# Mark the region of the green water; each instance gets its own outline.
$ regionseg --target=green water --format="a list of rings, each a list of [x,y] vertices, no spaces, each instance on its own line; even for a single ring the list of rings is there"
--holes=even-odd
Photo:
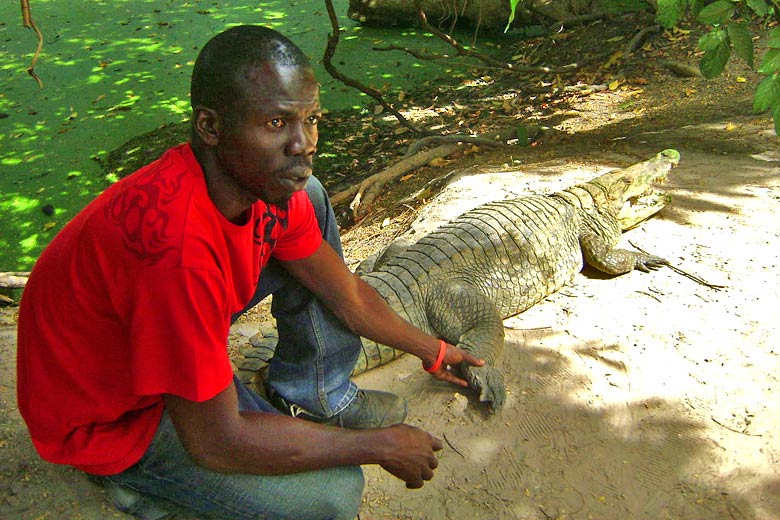
[[[33,31],[23,27],[18,1],[0,1],[0,253],[0,271],[28,270],[42,250],[65,223],[108,185],[97,159],[133,137],[187,117],[189,77],[198,49],[212,36],[231,25],[254,22],[276,28],[298,43],[317,64],[324,107],[330,110],[353,108],[358,110],[369,101],[357,91],[334,81],[319,65],[331,26],[322,0],[284,0],[267,2],[198,0],[95,0],[88,2],[53,0],[31,0],[33,18],[43,33],[45,46],[35,69],[45,84],[41,90],[26,72],[37,44]],[[336,2],[341,26],[345,28],[334,62],[343,72],[375,87],[409,85],[443,73],[441,66],[429,62],[421,63],[398,52],[371,53],[372,45],[407,42],[414,35],[415,45],[440,50],[441,41],[411,31],[363,29],[346,18],[346,0]]]

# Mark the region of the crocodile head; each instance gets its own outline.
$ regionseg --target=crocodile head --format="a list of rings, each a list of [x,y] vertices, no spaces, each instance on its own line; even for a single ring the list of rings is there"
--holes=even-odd
[[[600,202],[608,206],[617,217],[622,230],[627,230],[633,228],[665,207],[671,200],[670,196],[657,188],[657,184],[662,183],[666,178],[669,171],[678,164],[680,157],[679,152],[673,149],[666,149],[657,154],[654,158],[631,166],[625,169],[607,173],[595,179],[590,183],[598,185],[602,194],[608,199]]]

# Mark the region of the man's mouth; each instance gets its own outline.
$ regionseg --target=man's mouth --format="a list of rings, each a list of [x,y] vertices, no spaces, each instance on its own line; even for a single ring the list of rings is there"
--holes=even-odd
[[[308,180],[312,173],[310,168],[298,168],[288,172],[279,178],[279,181],[282,186],[291,191],[299,191],[305,188]]]

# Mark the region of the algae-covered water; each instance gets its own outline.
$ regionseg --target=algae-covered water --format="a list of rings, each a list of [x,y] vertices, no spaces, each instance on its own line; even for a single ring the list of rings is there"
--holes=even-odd
[[[109,184],[97,159],[138,135],[189,117],[188,88],[192,65],[198,51],[211,36],[232,25],[254,23],[275,27],[301,46],[317,64],[324,108],[361,110],[368,98],[332,79],[319,65],[331,26],[322,0],[276,0],[259,2],[230,0],[102,0],[82,1],[30,0],[33,18],[44,35],[44,47],[35,69],[45,85],[41,90],[26,71],[36,47],[35,33],[23,27],[19,1],[0,2],[0,225],[0,271],[28,270],[42,250],[65,223]],[[346,18],[346,0],[335,1],[343,32],[334,63],[348,74],[374,87],[415,83],[442,73],[441,65],[420,61],[397,52],[372,53],[371,46],[409,41],[413,36],[417,45],[432,37],[402,30],[364,29]],[[433,49],[442,42],[429,41]]]

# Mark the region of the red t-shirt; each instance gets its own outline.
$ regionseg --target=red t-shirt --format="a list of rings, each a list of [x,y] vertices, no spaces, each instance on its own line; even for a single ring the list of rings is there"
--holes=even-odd
[[[18,329],[18,403],[36,448],[45,460],[72,465],[93,474],[116,474],[141,459],[155,433],[163,408],[162,394],[173,394],[196,402],[210,399],[230,385],[232,373],[226,347],[231,315],[243,309],[253,295],[261,268],[272,255],[284,261],[307,257],[319,247],[322,239],[313,209],[305,192],[296,192],[285,209],[258,201],[250,208],[246,225],[234,225],[221,214],[208,196],[203,173],[188,144],[170,149],[162,158],[110,187],[67,224],[41,255],[32,272],[22,298]]]

